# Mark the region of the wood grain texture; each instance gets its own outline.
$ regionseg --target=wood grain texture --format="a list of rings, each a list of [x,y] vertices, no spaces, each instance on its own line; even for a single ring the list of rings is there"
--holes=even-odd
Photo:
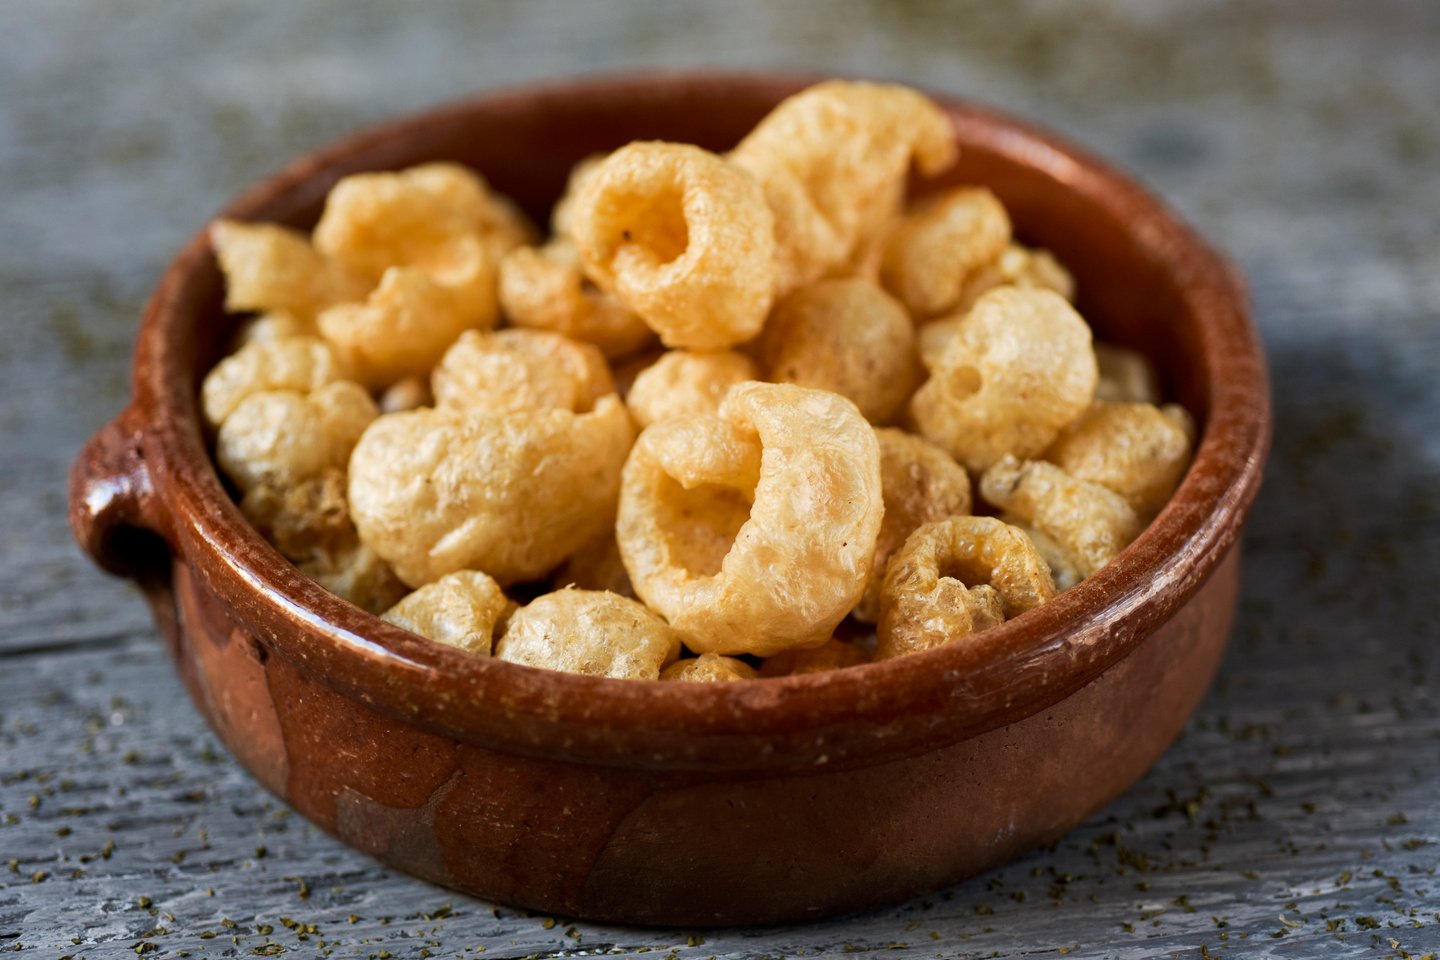
[[[390,4],[325,0],[301,6],[15,0],[0,34],[0,257],[0,430],[6,455],[0,458],[0,949],[35,957],[161,955],[424,956],[670,955],[687,958],[879,953],[889,956],[1252,957],[1420,956],[1440,949],[1440,590],[1440,277],[1433,212],[1440,208],[1439,9],[1422,3],[1232,5],[1128,2],[1012,5],[868,2],[838,8],[823,3],[441,3],[401,14]],[[386,871],[288,814],[223,754],[187,702],[136,594],[95,571],[72,546],[64,522],[64,473],[81,441],[125,402],[129,346],[142,300],[168,257],[229,195],[294,154],[361,124],[478,89],[601,68],[704,64],[796,66],[893,77],[974,97],[1053,126],[1140,174],[1248,273],[1274,373],[1277,426],[1273,463],[1250,529],[1241,620],[1219,683],[1184,737],[1132,792],[1056,845],[976,880],[890,910],[802,927],[674,933],[517,915]]]

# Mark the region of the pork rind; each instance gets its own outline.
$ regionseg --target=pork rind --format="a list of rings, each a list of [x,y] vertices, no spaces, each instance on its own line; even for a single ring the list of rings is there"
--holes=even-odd
[[[980,479],[980,493],[985,500],[1055,541],[1082,577],[1090,576],[1106,564],[1137,536],[1143,527],[1143,522],[1122,496],[1100,485],[1073,477],[1056,465],[1043,461],[1020,461],[1013,457],[1005,457],[987,470]]]
[[[877,661],[930,649],[976,633],[1047,602],[1056,593],[1049,569],[1025,533],[992,517],[955,517],[918,527],[889,562],[884,583],[877,634]]]
[[[1190,462],[1195,429],[1193,421],[1185,410],[1174,403],[1160,408],[1148,403],[1114,403],[1097,401],[1076,421],[1067,427],[1046,452],[1044,457],[1078,479],[1100,484],[1121,495],[1141,518],[1154,516],[1173,493]]]
[[[1093,345],[1099,373],[1096,395],[1097,400],[1159,404],[1161,397],[1159,378],[1154,366],[1143,354],[1125,347],[1097,341]]]
[[[276,224],[242,222],[221,219],[210,227],[210,239],[226,283],[225,308],[230,311],[281,312],[308,321],[325,308],[335,303],[363,297],[368,285],[365,280],[316,250],[304,234]]]
[[[331,467],[343,470],[358,439],[369,424],[378,416],[378,409],[364,388],[350,381],[338,381],[324,385],[308,394],[290,390],[273,390],[249,394],[225,417],[216,434],[216,459],[226,474],[243,493],[259,486],[288,487],[319,476]]]
[[[862,596],[871,568],[883,510],[878,444],[873,431],[852,403],[834,394],[787,385],[750,382],[731,388],[717,414],[662,421],[643,431],[624,468],[616,540],[638,595],[666,618],[693,651],[771,656],[787,648],[820,645]]]
[[[341,304],[322,312],[318,321],[321,332],[349,360],[363,382],[378,389],[406,376],[423,375],[463,329],[493,327],[497,314],[495,272],[500,252],[509,242],[506,229],[479,222],[472,204],[456,200],[450,192],[429,181],[454,178],[418,175],[413,172],[359,174],[344,178],[332,190],[313,236],[317,248],[376,286],[364,303]]]
[[[1092,402],[1098,377],[1089,328],[1069,304],[1054,292],[1005,287],[984,295],[960,324],[932,371],[931,377],[911,399],[910,413],[920,433],[939,444],[970,470],[979,473],[1008,453],[1021,457],[1036,457]]]
[[[749,172],[760,182],[773,212],[778,264],[778,292],[783,293],[836,272],[847,264],[863,242],[899,211],[912,161],[923,175],[935,175],[952,165],[957,154],[952,127],[944,113],[922,94],[896,85],[828,80],[783,101],[754,128],[728,156],[731,161]]]
[[[391,269],[408,268],[429,279],[452,297],[455,311],[473,327],[494,321],[494,260],[484,225],[476,222],[474,211],[466,202],[453,207],[454,197],[412,171],[399,173],[364,173],[345,177],[332,188],[313,234],[315,248],[375,284]]]
[[[507,329],[494,332],[467,331],[448,349],[431,375],[431,385],[437,406],[498,412],[551,409],[585,412],[591,410],[600,397],[614,393],[614,385],[604,357],[596,347],[544,330]]]
[[[721,349],[752,338],[760,329],[774,297],[775,273],[773,217],[758,184],[742,170],[693,145],[637,141],[607,156],[585,180],[570,215],[570,226],[587,274],[642,318],[670,348]]]
[[[887,423],[903,405],[918,384],[920,367],[914,343],[914,325],[899,303],[874,284],[859,278],[827,279],[796,289],[777,303],[755,348],[768,380],[833,391],[852,400],[872,423]]]
[[[753,679],[758,676],[757,671],[743,660],[707,652],[695,658],[679,660],[664,669],[660,675],[660,680],[690,682],[729,682]]]
[[[431,640],[469,652],[484,655],[490,655],[497,630],[515,608],[497,583],[483,572],[462,570],[447,575],[414,591],[382,614],[383,619]]]
[[[259,485],[247,491],[240,504],[241,510],[268,542],[307,575],[333,593],[375,614],[395,604],[407,591],[387,564],[361,543],[347,510],[345,471],[331,466],[318,475],[290,486]]]
[[[279,390],[308,393],[335,381],[345,379],[348,371],[331,347],[317,337],[291,336],[253,341],[217,363],[204,378],[201,391],[201,407],[208,426],[215,428],[225,421],[248,395]]]
[[[252,343],[269,342],[303,336],[318,338],[318,330],[312,318],[308,319],[283,311],[270,311],[243,322],[232,339],[230,350],[232,355]]]
[[[957,312],[967,311],[980,296],[999,286],[1015,286],[1026,289],[1043,289],[1050,290],[1073,302],[1075,294],[1075,281],[1066,268],[1048,251],[1031,249],[1017,243],[1012,242],[990,263],[968,274],[959,298],[951,308]]]
[[[759,368],[749,356],[735,351],[697,351],[676,350],[666,352],[636,375],[625,399],[636,422],[642,427],[664,420],[685,416],[716,412],[729,389],[739,383],[760,378]]]
[[[493,321],[493,311],[485,321],[477,323],[455,308],[455,296],[416,269],[395,267],[388,270],[365,302],[340,304],[323,312],[317,322],[322,335],[334,346],[360,381],[375,389],[383,389],[404,378],[424,376],[461,333],[476,326],[489,327]]]
[[[869,663],[871,659],[870,655],[858,645],[836,638],[831,638],[818,647],[787,650],[764,660],[759,672],[761,677],[778,677],[821,672]]]
[[[470,168],[455,163],[435,162],[412,167],[398,173],[398,177],[404,183],[418,187],[436,197],[466,220],[478,234],[494,263],[512,249],[534,241],[537,231],[515,204],[507,198],[490,190],[484,178]]]
[[[655,341],[655,334],[643,320],[624,306],[616,296],[595,286],[585,278],[578,252],[570,242],[555,241],[540,247],[520,247],[513,250],[500,262],[498,284],[499,304],[504,315],[513,326],[552,331],[597,346],[607,358],[626,357]]]
[[[662,669],[680,655],[680,637],[659,616],[638,602],[609,593],[580,590],[563,590],[543,595],[513,614],[494,650],[495,658],[525,665],[591,676],[658,680]]]
[[[863,597],[851,615],[863,623],[875,623],[879,616],[881,592],[888,560],[916,528],[927,523],[971,512],[971,486],[967,472],[942,449],[921,437],[894,428],[880,428],[875,431],[879,446],[884,513],[875,551],[873,568]]]
[[[888,232],[881,263],[882,282],[916,318],[936,316],[957,307],[970,279],[1001,257],[1011,237],[1011,224],[1004,207],[990,190],[979,187],[959,187],[927,199],[906,215]]]
[[[362,540],[393,566],[403,581],[417,587],[460,569],[479,569],[503,585],[543,576],[585,543],[601,535],[614,510],[620,471],[634,435],[630,419],[618,397],[608,396],[586,414],[557,409],[497,413],[447,408],[423,409],[381,417],[365,432],[351,457],[349,491],[351,511]]]

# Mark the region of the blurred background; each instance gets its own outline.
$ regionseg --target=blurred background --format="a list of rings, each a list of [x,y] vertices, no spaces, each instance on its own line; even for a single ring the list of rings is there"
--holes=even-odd
[[[685,958],[884,951],[887,956],[1432,956],[1440,946],[1440,598],[1440,4],[1424,2],[1096,0],[1008,3],[632,0],[395,3],[321,0],[306,3],[7,0],[0,18],[0,549],[0,863],[0,949],[51,957],[312,950],[320,939],[344,955],[415,956],[488,946],[490,957],[663,950]],[[444,100],[542,79],[606,71],[707,66],[781,68],[899,80],[984,102],[1053,128],[1133,172],[1231,257],[1247,275],[1273,372],[1277,421],[1271,468],[1250,528],[1241,618],[1219,683],[1183,738],[1136,789],[1056,846],[936,896],[866,916],[780,930],[683,934],[570,924],[492,908],[390,873],[292,818],[228,758],[188,705],[136,593],[96,572],[71,544],[65,522],[65,474],[82,440],[127,402],[129,353],[143,301],[171,256],[233,194],[297,154],[363,125]],[[281,917],[321,930],[305,942]]]

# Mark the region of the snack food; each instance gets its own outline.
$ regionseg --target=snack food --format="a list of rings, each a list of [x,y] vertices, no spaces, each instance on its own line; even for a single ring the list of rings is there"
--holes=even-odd
[[[786,385],[751,382],[731,388],[717,414],[662,421],[642,432],[625,466],[617,525],[618,543],[638,595],[669,620],[692,651],[769,656],[789,648],[822,644],[862,595],[869,576],[882,513],[878,442],[854,405],[835,394]]]
[[[954,642],[1030,610],[1105,566],[1173,493],[1191,457],[1195,426],[1178,406],[1159,407],[1156,370],[1135,352],[1097,342],[1074,305],[1075,280],[1052,254],[1020,243],[1001,199],[984,184],[961,184],[907,199],[909,174],[937,175],[956,158],[948,119],[919,93],[891,85],[832,81],[790,97],[725,155],[683,144],[639,141],[577,164],[544,237],[476,172],[448,162],[346,177],[338,182],[312,235],[272,225],[218,222],[211,233],[233,310],[255,311],[200,391],[218,460],[252,523],[303,573],[412,632],[475,654],[596,676],[716,682],[840,669]]]

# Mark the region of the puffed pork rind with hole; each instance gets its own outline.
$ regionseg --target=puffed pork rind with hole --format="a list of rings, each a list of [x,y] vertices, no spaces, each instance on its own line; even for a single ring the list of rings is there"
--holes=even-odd
[[[557,409],[502,413],[434,408],[382,416],[360,438],[350,462],[349,495],[351,511],[362,540],[391,564],[404,582],[417,587],[460,569],[482,570],[503,586],[542,577],[587,542],[601,534],[614,512],[621,470],[633,438],[631,419],[617,396],[605,396],[586,414]]]
[[[731,388],[717,414],[662,421],[643,431],[624,469],[616,538],[637,594],[671,623],[692,651],[770,656],[788,648],[820,645],[861,597],[870,573],[883,510],[878,440],[855,406],[837,395],[788,385],[750,382]]]
[[[917,528],[889,562],[882,591],[876,654],[877,661],[918,652],[963,639],[1043,604],[1056,594],[1048,566],[1025,533],[992,517],[965,516],[938,521]]]
[[[590,676],[658,680],[664,667],[678,658],[681,646],[679,635],[658,615],[637,601],[604,592],[580,590],[560,590],[541,596],[512,614],[494,650],[494,657],[508,662]]]
[[[910,413],[918,432],[940,445],[972,472],[979,473],[1007,454],[1036,458],[1092,403],[1098,374],[1088,326],[1068,302],[1054,292],[1006,287],[986,293],[960,323],[927,380],[910,400]]]
[[[691,145],[636,141],[608,155],[586,179],[568,217],[587,276],[611,292],[658,333],[665,346],[699,349],[721,349],[748,340],[760,331],[773,300],[776,274],[773,217],[758,183],[746,173],[713,154]]]

